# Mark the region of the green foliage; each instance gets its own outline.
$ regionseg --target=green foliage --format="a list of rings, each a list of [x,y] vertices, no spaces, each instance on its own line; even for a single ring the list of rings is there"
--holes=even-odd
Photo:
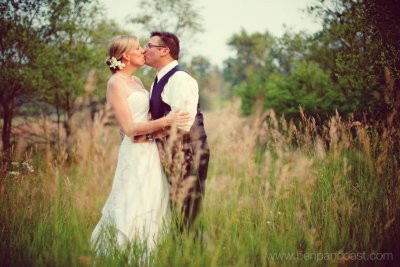
[[[193,0],[156,0],[149,2],[150,1],[141,0],[139,4],[140,11],[130,19],[131,23],[142,26],[143,30],[149,33],[153,31],[167,31],[175,33],[181,40],[188,38],[189,41],[196,33],[203,31],[202,20],[201,16],[196,7]]]
[[[284,114],[291,118],[298,118],[299,114],[298,111],[300,107],[308,114],[314,117],[319,117],[322,121],[335,114],[335,110],[345,113],[344,105],[345,98],[338,89],[332,82],[330,78],[330,73],[321,69],[317,63],[311,61],[307,62],[301,61],[296,64],[292,73],[287,77],[277,74],[271,75],[269,80],[265,85],[265,98],[264,107],[267,109],[273,109],[280,114]]]
[[[34,96],[38,89],[38,85],[42,83],[43,79],[43,72],[37,64],[38,59],[40,59],[41,51],[46,45],[40,37],[40,26],[42,26],[40,16],[44,14],[43,2],[31,1],[16,1],[12,3],[8,1],[0,4],[0,10],[1,14],[0,21],[0,30],[1,34],[0,45],[1,49],[0,54],[0,99],[1,107],[0,112],[3,120],[2,127],[2,158],[4,162],[8,159],[11,146],[11,133],[12,121],[17,109],[22,103],[18,100],[21,96],[28,97]]]
[[[396,1],[365,0],[361,1],[337,0],[333,1],[323,1],[311,7],[310,11],[323,18],[324,28],[321,35],[334,55],[334,66],[330,68],[336,77],[335,81],[347,97],[354,102],[351,111],[359,118],[365,115],[371,119],[384,119],[388,113],[396,108],[395,91],[399,90],[398,85],[390,89],[385,78],[385,68],[389,69],[389,76],[398,79],[400,59],[399,53],[394,51],[400,51],[399,38],[399,30],[400,19]]]
[[[263,85],[265,85],[264,77],[260,77],[255,74],[249,77],[246,81],[235,87],[235,91],[237,95],[241,98],[242,102],[242,106],[241,106],[243,114],[248,115],[252,113],[255,103],[259,104],[264,101],[264,94]]]
[[[224,77],[234,86],[239,85],[243,82],[247,82],[250,77],[256,74],[262,79],[264,78],[273,71],[272,63],[272,59],[270,56],[271,50],[274,44],[275,40],[267,31],[265,34],[259,33],[248,34],[244,29],[238,34],[234,34],[228,42],[228,45],[232,47],[236,52],[236,57],[227,59],[224,63]]]
[[[315,46],[315,40],[312,40],[311,36],[310,36],[303,32],[294,33],[289,29],[287,29],[281,38],[276,38],[276,44],[273,48],[271,57],[272,56],[275,64],[274,65],[278,73],[282,74],[287,75],[291,74],[296,67],[296,62],[301,61],[312,60],[311,55],[315,49],[313,46]]]
[[[47,70],[45,73],[47,79],[50,83],[50,89],[43,92],[47,100],[57,108],[58,112],[65,113],[67,122],[76,109],[75,103],[77,98],[83,95],[84,90],[85,80],[90,69],[94,67],[96,62],[95,51],[89,46],[90,32],[88,29],[95,27],[101,15],[95,4],[87,1],[80,1],[72,2],[64,1],[58,6],[52,6],[50,12],[51,16],[49,29],[52,34],[44,38],[52,48],[52,53],[47,53],[47,58],[52,59],[58,59],[46,61],[49,65],[42,68]]]
[[[262,97],[263,85],[268,77],[274,70],[271,54],[272,49],[275,43],[275,39],[267,32],[263,33],[258,33],[248,34],[244,29],[238,34],[234,34],[228,42],[228,45],[232,47],[236,52],[236,57],[227,59],[224,63],[224,77],[232,86],[236,94],[242,98],[242,110],[244,114],[249,114],[251,111],[255,102],[261,97]]]
[[[345,117],[354,116],[358,119],[385,120],[388,113],[393,113],[393,121],[398,121],[400,112],[399,97],[400,84],[399,80],[400,52],[399,35],[400,15],[395,1],[363,0],[364,1],[339,0],[321,1],[308,9],[323,20],[323,30],[313,35],[308,35],[302,32],[294,33],[288,29],[281,38],[269,37],[269,41],[265,42],[268,38],[260,33],[248,34],[243,31],[239,34],[234,34],[228,44],[237,52],[236,56],[225,61],[225,79],[231,84],[242,101],[242,110],[244,114],[250,114],[256,103],[261,102],[265,108],[272,108],[281,114],[294,118],[299,105],[307,113],[324,120],[336,110]]]
[[[290,118],[298,118],[299,107],[303,108],[305,112],[319,117],[323,120],[334,113],[338,107],[344,114],[347,110],[343,107],[344,97],[338,86],[333,83],[330,71],[322,69],[318,63],[312,60],[314,46],[312,38],[303,33],[294,34],[289,31],[280,39],[255,34],[248,36],[244,31],[241,36],[235,35],[230,43],[238,52],[237,59],[231,59],[229,63],[231,67],[226,69],[226,78],[237,77],[229,81],[235,86],[235,91],[242,101],[242,112],[249,115],[254,108],[254,104],[258,103],[266,109],[273,109],[280,114],[284,114]],[[268,40],[269,47],[264,41]]]
[[[92,68],[95,70],[95,88],[91,95],[93,101],[98,102],[105,99],[106,85],[111,73],[105,62],[108,55],[108,47],[113,37],[120,35],[129,35],[130,33],[126,30],[122,28],[114,21],[108,21],[102,18],[97,24],[90,28],[89,41],[90,39],[89,46],[93,51],[94,64]]]
[[[83,93],[85,77],[89,69],[93,64],[93,54],[87,44],[88,38],[87,29],[96,22],[98,11],[96,5],[97,1],[80,0],[72,1],[48,1],[8,1],[0,4],[0,9],[2,14],[0,22],[2,35],[1,42],[1,80],[0,85],[3,126],[2,141],[5,160],[9,157],[12,121],[19,107],[27,100],[44,101],[54,105],[58,112],[64,111],[68,119],[74,111],[74,101]]]
[[[201,109],[203,110],[215,110],[219,108],[223,105],[223,101],[229,98],[229,92],[227,91],[227,87],[223,80],[221,71],[215,66],[212,66],[210,62],[206,57],[202,56],[194,56],[188,64],[184,62],[180,63],[183,67],[186,70],[196,79],[199,85],[199,93]]]

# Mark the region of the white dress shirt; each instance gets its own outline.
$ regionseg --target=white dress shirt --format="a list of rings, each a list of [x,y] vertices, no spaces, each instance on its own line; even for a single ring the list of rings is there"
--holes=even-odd
[[[190,114],[190,118],[188,124],[184,127],[180,127],[180,129],[188,132],[193,124],[197,111],[197,105],[199,98],[199,93],[198,84],[196,80],[184,71],[177,71],[171,76],[165,86],[161,95],[162,101],[169,105],[172,111],[177,108],[181,111],[185,111]],[[163,67],[157,74],[158,81],[160,81],[162,77],[179,63],[175,60]],[[151,89],[150,96],[153,88],[153,84],[152,83]]]

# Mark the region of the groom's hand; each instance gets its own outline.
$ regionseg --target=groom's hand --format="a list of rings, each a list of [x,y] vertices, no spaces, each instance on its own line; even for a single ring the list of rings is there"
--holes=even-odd
[[[136,135],[138,136],[133,136],[132,135],[131,140],[133,143],[137,143],[148,142],[148,140],[146,136],[147,135]]]
[[[153,135],[154,139],[160,139],[164,138],[164,137],[169,135],[169,131],[170,127],[166,127],[157,131],[153,132]]]

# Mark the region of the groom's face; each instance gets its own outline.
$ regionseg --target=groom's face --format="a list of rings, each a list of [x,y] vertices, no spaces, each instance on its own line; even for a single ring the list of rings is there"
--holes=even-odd
[[[160,61],[162,57],[163,50],[166,47],[162,45],[161,38],[158,36],[154,36],[150,38],[148,43],[145,48],[145,64],[151,67],[156,67]]]

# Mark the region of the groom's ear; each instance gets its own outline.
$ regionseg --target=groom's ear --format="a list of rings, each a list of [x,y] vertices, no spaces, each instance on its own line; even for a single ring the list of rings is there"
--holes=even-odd
[[[164,47],[163,49],[162,47],[161,56],[166,56],[170,54],[170,49],[168,47]]]

